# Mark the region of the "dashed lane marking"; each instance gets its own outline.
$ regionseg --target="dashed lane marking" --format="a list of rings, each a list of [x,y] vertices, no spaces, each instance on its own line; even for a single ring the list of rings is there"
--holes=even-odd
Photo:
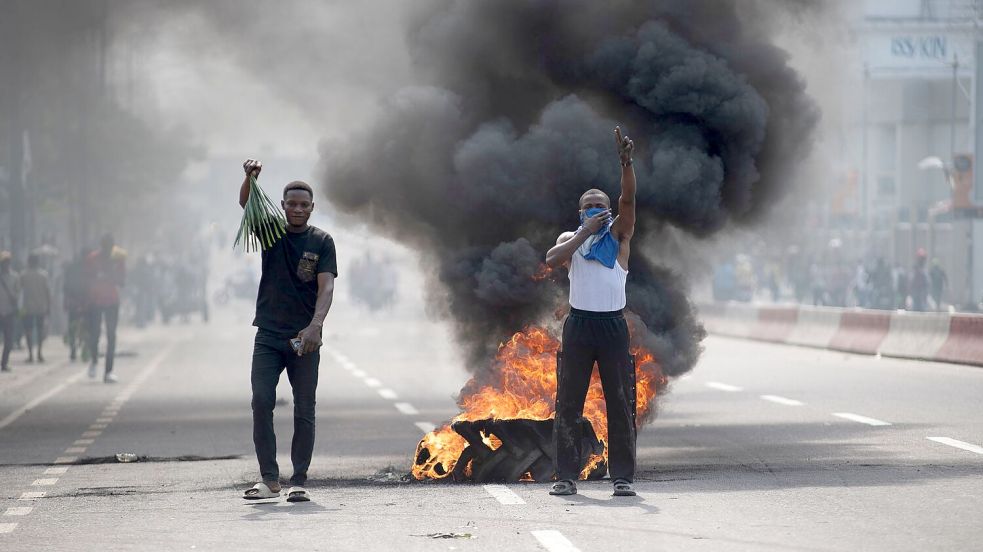
[[[102,431],[87,431],[83,433],[82,433],[81,437],[86,438],[92,438],[100,436],[102,433]]]
[[[375,378],[365,378],[364,383],[368,386],[374,388],[381,387],[382,384],[381,381]]]
[[[32,486],[50,486],[54,485],[58,482],[58,478],[43,478],[37,479],[32,483]]]
[[[17,523],[0,523],[0,534],[9,533],[13,532],[16,527],[17,527]]]
[[[561,532],[554,530],[536,530],[531,532],[543,547],[550,552],[580,552]]]
[[[420,421],[413,424],[418,428],[424,433],[428,433],[432,432],[436,429],[435,425],[429,422],[424,422]]]
[[[78,457],[72,456],[59,456],[54,462],[54,464],[71,464],[75,463],[78,459]]]
[[[90,430],[102,430],[107,428],[109,424],[103,424],[98,423],[94,424],[91,424],[89,427]]]
[[[788,406],[801,406],[805,403],[797,400],[775,395],[761,395],[760,398],[771,402]]]
[[[86,445],[90,445],[94,443],[94,439],[78,439],[72,444],[76,446]]]
[[[505,485],[495,484],[482,485],[486,491],[499,502],[504,505],[516,505],[525,504],[525,501]]]
[[[852,413],[841,412],[832,414],[835,416],[860,423],[861,423],[873,426],[888,426],[893,425],[889,422],[888,422]]]
[[[61,475],[65,474],[68,470],[67,465],[62,467],[52,467],[45,470],[44,475]]]
[[[378,393],[382,398],[390,400],[394,400],[398,398],[397,394],[391,389],[386,388],[377,390]]]
[[[83,454],[86,452],[87,448],[85,447],[70,447],[63,451],[67,454]]]
[[[99,418],[95,421],[98,423],[105,423],[107,424],[112,422],[114,418],[110,417],[105,417],[107,418]]]
[[[4,513],[4,516],[25,516],[31,513],[34,507],[8,507]]]
[[[706,386],[710,388],[722,391],[731,392],[736,392],[743,391],[744,388],[724,383],[711,381],[712,382],[706,382]]]
[[[356,369],[351,372],[354,376],[359,378],[363,378],[367,377],[367,373],[362,370],[358,369]]]
[[[978,454],[983,455],[983,447],[962,441],[946,437],[927,437],[927,439],[935,442],[957,448]]]
[[[26,501],[29,500],[34,500],[39,499],[45,497],[46,492],[40,491],[34,491],[30,492],[23,492],[18,500]]]
[[[398,403],[394,403],[394,406],[402,413],[406,415],[415,415],[419,414],[419,411],[409,403],[400,402]]]

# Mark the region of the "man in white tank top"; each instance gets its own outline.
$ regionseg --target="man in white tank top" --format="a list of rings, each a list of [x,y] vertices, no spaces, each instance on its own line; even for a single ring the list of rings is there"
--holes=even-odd
[[[631,239],[634,231],[636,182],[632,162],[633,142],[617,128],[614,132],[621,163],[621,191],[617,216],[612,218],[610,199],[603,191],[595,189],[586,191],[580,199],[581,227],[574,232],[564,232],[547,254],[545,263],[552,268],[567,265],[570,284],[570,314],[564,322],[561,351],[558,355],[557,394],[554,433],[556,481],[549,494],[567,495],[576,494],[576,481],[586,459],[582,450],[577,421],[582,415],[593,366],[597,363],[608,415],[608,433],[609,473],[614,485],[614,496],[635,496],[632,486],[635,467],[635,418],[636,402],[634,361],[629,351],[628,327],[622,311],[626,304],[625,290]]]

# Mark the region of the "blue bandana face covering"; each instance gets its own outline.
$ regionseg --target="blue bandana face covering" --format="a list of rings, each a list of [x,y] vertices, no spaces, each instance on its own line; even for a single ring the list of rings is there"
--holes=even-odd
[[[603,226],[582,244],[578,250],[583,257],[587,260],[599,262],[608,268],[614,268],[620,248],[620,244],[616,241],[610,231],[611,223]],[[585,223],[587,218],[594,216],[606,210],[603,208],[591,208],[581,212],[581,224]]]

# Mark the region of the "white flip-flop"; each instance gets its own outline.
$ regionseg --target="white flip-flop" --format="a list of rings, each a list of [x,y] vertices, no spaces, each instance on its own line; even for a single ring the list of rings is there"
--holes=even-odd
[[[304,488],[299,486],[290,487],[287,492],[287,502],[305,502],[310,501],[310,494]]]
[[[275,498],[280,497],[280,492],[271,490],[269,486],[264,481],[256,484],[251,488],[246,490],[243,496],[244,499],[249,500],[255,500]]]

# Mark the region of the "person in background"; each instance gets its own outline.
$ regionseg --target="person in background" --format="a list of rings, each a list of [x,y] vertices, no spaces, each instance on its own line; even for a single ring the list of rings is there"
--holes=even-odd
[[[86,326],[89,350],[91,357],[88,375],[92,380],[97,377],[98,349],[102,321],[105,320],[107,341],[104,379],[104,383],[115,383],[119,381],[113,371],[120,300],[119,288],[125,284],[125,252],[116,246],[112,236],[107,234],[101,239],[101,247],[88,256],[85,267],[86,279],[88,285],[87,308],[88,315]]]
[[[37,254],[33,254],[28,257],[28,268],[20,275],[20,281],[23,315],[23,330],[25,334],[28,347],[28,362],[34,362],[34,347],[37,347],[37,362],[44,362],[42,349],[45,336],[46,319],[50,313],[51,301],[51,294],[48,275],[40,266],[40,260]]]
[[[0,372],[10,372],[9,359],[14,340],[14,324],[19,308],[19,277],[13,270],[11,266],[12,254],[6,251],[0,251],[0,331],[3,337],[3,350],[0,359]]]
[[[916,253],[916,259],[910,279],[909,291],[912,298],[912,310],[922,312],[927,310],[928,288],[929,288],[928,275],[926,267],[927,261],[927,255],[924,249],[919,248]]]
[[[88,287],[85,280],[84,251],[79,251],[78,255],[65,265],[63,280],[63,306],[68,318],[68,325],[66,338],[70,348],[70,358],[73,362],[77,359],[78,351],[83,338],[83,327],[87,306]]]
[[[943,297],[945,289],[948,285],[948,281],[946,272],[941,266],[939,259],[933,258],[929,272],[930,288],[930,292],[936,311],[941,311],[943,307]]]
[[[907,309],[907,304],[909,289],[909,282],[907,272],[898,262],[892,272],[893,285],[895,293],[895,305],[897,309],[902,310]]]

